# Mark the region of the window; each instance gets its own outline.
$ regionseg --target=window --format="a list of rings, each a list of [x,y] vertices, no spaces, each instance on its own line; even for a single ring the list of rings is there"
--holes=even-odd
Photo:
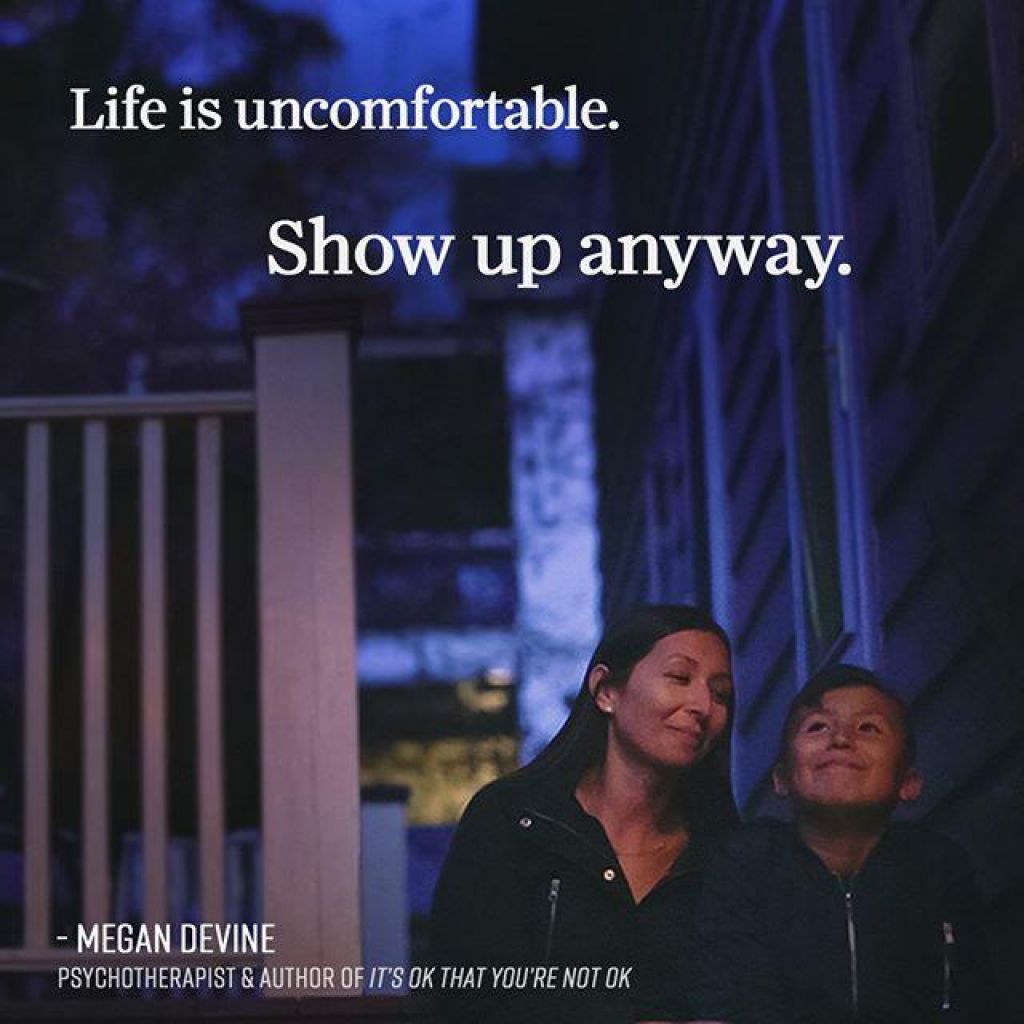
[[[797,279],[779,281],[779,337],[784,385],[791,545],[797,608],[798,672],[802,675],[857,646],[856,655],[870,662],[871,633],[858,625],[870,621],[863,570],[867,546],[863,489],[855,458],[857,433],[855,405],[845,385],[849,356],[842,342],[848,335],[844,280],[834,280],[811,292]],[[832,39],[826,7],[797,0],[776,0],[765,34],[762,67],[766,79],[765,100],[770,136],[773,213],[776,229],[795,234],[843,234],[842,204],[835,182],[836,157],[828,59]]]
[[[910,222],[914,241],[918,307],[913,339],[916,344],[925,334],[980,235],[1000,207],[1021,164],[1024,129],[1020,88],[1020,10],[1014,0],[903,0],[897,51],[904,69],[903,129],[910,143],[908,195]]]
[[[931,188],[931,198],[937,237],[943,238],[996,137],[995,109],[991,86],[991,60],[987,39],[987,22],[984,3],[979,0],[935,0],[925,10],[912,45],[918,100],[923,110]]]
[[[798,470],[801,534],[802,601],[809,658],[812,663],[819,663],[843,631],[842,581],[833,457],[828,356],[825,346],[820,308],[794,328],[790,354],[795,401],[796,453]]]

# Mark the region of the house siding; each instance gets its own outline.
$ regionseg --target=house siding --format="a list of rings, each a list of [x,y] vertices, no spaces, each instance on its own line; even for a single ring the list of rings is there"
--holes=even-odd
[[[853,616],[852,631],[817,661],[802,644],[799,556],[794,532],[795,452],[787,439],[786,295],[776,283],[758,274],[715,279],[707,292],[688,286],[668,296],[641,289],[614,288],[614,319],[603,314],[598,326],[598,437],[617,441],[600,447],[606,612],[645,598],[642,459],[652,460],[644,414],[667,386],[664,368],[691,365],[677,357],[703,301],[714,332],[704,352],[716,360],[720,389],[702,399],[721,425],[726,558],[711,569],[724,577],[722,617],[733,639],[738,693],[734,775],[741,806],[748,815],[774,808],[768,777],[783,716],[800,678],[826,660],[869,660],[910,703],[927,789],[914,815],[959,839],[972,854],[993,914],[1004,982],[1024,924],[1024,637],[1024,411],[1019,394],[1024,372],[1024,200],[1018,130],[1016,155],[992,196],[969,193],[943,244],[922,242],[920,194],[927,188],[919,141],[907,127],[921,121],[908,69],[912,35],[901,20],[908,5],[855,0],[828,5],[832,35],[815,38],[831,75],[842,227],[853,276],[826,286],[846,289],[849,404],[853,438],[849,477],[865,496],[859,513],[865,571],[842,580],[866,592],[870,621]],[[770,4],[715,4],[687,27],[702,40],[704,56],[684,80],[687,118],[663,149],[688,153],[671,185],[672,215],[656,231],[768,233],[790,229],[772,214],[777,190],[761,75],[761,42],[773,16]],[[1021,18],[1005,0],[985,5],[1008,39],[993,87],[1020,96],[1019,68],[1006,64],[1006,54],[1024,53]],[[653,219],[665,213],[666,195],[637,193],[631,202]],[[627,343],[616,326],[628,320],[635,328]],[[623,407],[631,409],[629,430],[621,430]]]

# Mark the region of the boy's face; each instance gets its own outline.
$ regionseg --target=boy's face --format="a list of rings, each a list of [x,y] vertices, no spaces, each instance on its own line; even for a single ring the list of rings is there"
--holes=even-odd
[[[777,795],[792,797],[797,805],[848,809],[861,808],[891,809],[900,802],[916,799],[921,789],[921,780],[907,762],[906,741],[900,708],[891,698],[870,686],[849,686],[824,693],[820,706],[802,709],[787,741],[785,762],[773,772],[773,783]]]

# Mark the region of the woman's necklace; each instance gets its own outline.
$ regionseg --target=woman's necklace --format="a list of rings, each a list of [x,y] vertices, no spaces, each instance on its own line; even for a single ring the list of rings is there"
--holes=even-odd
[[[684,828],[677,832],[666,835],[650,844],[633,850],[621,849],[609,838],[609,842],[617,858],[637,858],[652,857],[657,854],[662,854],[667,850],[671,850],[673,858],[679,853],[688,840],[688,831]],[[578,803],[585,812],[599,821],[605,829],[607,836],[608,830],[599,807],[587,790],[584,779],[578,786],[575,793]]]
[[[645,857],[660,853],[677,845],[681,847],[685,841],[686,832],[680,832],[674,835],[667,836],[643,848],[632,850],[621,849],[613,845],[613,849],[618,857]]]

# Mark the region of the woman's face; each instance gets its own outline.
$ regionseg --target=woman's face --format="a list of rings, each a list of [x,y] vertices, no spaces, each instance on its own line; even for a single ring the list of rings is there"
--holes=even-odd
[[[662,638],[635,666],[624,684],[616,685],[607,682],[598,686],[595,694],[599,708],[607,713],[609,720],[609,752],[616,746],[620,754],[662,767],[682,768],[696,763],[711,750],[728,724],[733,688],[729,655],[723,642],[713,633],[694,630],[684,630]]]

